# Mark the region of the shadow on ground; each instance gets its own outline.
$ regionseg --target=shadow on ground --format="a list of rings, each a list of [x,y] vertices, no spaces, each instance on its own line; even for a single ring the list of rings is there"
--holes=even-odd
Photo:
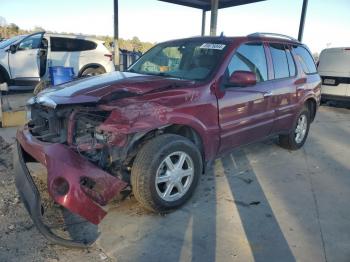
[[[180,209],[164,217],[145,212],[133,199],[127,201],[110,211],[100,227],[102,233],[98,243],[111,257],[115,257],[119,261],[224,261],[235,259],[247,261],[295,261],[294,256],[287,242],[266,196],[244,151],[239,150],[216,161],[215,167],[202,176],[199,188],[190,202]]]

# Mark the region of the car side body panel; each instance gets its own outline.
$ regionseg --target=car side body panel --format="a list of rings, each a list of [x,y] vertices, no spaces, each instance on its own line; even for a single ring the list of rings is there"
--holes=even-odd
[[[186,88],[164,91],[160,93],[153,93],[141,96],[127,98],[122,101],[111,102],[106,105],[101,105],[99,108],[113,112],[100,128],[102,130],[119,133],[126,135],[141,132],[145,133],[171,125],[180,125],[189,127],[196,131],[201,137],[204,149],[205,160],[213,160],[217,152],[219,144],[219,134],[216,97],[207,85],[203,87]]]

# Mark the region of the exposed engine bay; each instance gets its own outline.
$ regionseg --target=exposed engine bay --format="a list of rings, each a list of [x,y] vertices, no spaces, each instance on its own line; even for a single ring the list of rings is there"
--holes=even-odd
[[[129,183],[128,161],[127,156],[127,144],[128,137],[118,137],[114,134],[105,132],[99,129],[100,125],[104,123],[111,113],[110,111],[105,111],[99,110],[94,107],[71,106],[65,107],[52,108],[37,104],[31,106],[31,119],[28,125],[30,133],[37,139],[43,142],[65,144],[88,160],[113,176],[117,177]]]

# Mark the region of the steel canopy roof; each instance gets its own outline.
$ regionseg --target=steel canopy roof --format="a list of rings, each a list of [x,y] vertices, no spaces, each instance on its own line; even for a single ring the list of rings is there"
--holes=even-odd
[[[191,7],[201,9],[207,11],[211,10],[211,0],[160,0],[158,1],[166,2],[179,5]],[[220,9],[224,8],[231,7],[248,4],[253,3],[260,2],[266,0],[219,0],[218,3],[218,8]]]

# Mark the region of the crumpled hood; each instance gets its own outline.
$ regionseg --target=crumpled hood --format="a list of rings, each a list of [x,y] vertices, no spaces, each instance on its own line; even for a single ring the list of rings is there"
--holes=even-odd
[[[110,73],[101,75],[78,80],[74,81],[44,90],[31,100],[28,104],[37,103],[44,104],[51,107],[54,107],[58,105],[88,103],[97,103],[102,100],[109,101],[132,96],[140,95],[165,88],[172,87],[182,87],[190,84],[193,82],[174,78],[170,78],[126,72],[112,72]]]

